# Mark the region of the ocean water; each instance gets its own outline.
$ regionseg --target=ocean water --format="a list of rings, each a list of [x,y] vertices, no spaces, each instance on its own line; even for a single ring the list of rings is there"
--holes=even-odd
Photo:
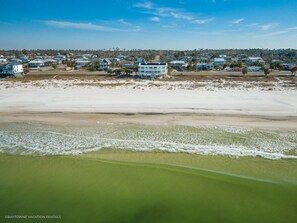
[[[137,151],[149,151],[182,152],[205,155],[220,155],[236,157],[249,156],[253,157],[257,156],[269,159],[297,158],[297,131],[276,131],[262,129],[246,128],[227,126],[160,126],[117,124],[110,123],[108,124],[98,123],[97,127],[66,127],[24,123],[9,123],[0,125],[0,153],[23,155],[77,155],[106,148],[134,150]]]

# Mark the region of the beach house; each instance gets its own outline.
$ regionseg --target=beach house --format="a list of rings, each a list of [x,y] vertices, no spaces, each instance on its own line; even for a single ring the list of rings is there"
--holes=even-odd
[[[169,63],[171,67],[178,68],[176,67],[181,67],[185,68],[188,67],[188,63],[185,61],[172,61]]]
[[[99,70],[108,70],[110,66],[111,62],[110,60],[106,58],[106,59],[101,60],[99,63]]]
[[[225,58],[214,58],[214,60],[213,65],[216,66],[224,65],[225,63]]]
[[[246,61],[247,64],[260,63],[265,63],[265,61],[260,57],[248,57]]]
[[[4,63],[7,62],[7,59],[5,58],[1,55],[0,59],[0,63]]]
[[[89,65],[91,61],[87,60],[83,58],[77,58],[75,61],[75,66],[74,67],[75,69],[79,69],[84,67],[88,65],[88,63]]]
[[[140,63],[138,67],[138,75],[142,78],[152,78],[160,76],[163,76],[168,74],[168,64],[166,63]]]
[[[9,63],[4,63],[0,64],[0,76],[3,77],[11,76],[15,77],[20,76],[24,74],[23,65],[17,62],[11,62]]]
[[[41,60],[32,60],[34,61],[30,61],[28,64],[28,67],[31,68],[40,68],[45,66],[44,62]]]
[[[213,70],[214,68],[213,64],[203,63],[198,63],[196,66],[196,70],[203,71]]]

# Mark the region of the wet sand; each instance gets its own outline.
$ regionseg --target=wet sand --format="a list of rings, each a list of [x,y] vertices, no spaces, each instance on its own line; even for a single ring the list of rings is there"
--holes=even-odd
[[[223,114],[219,115],[209,114],[183,113],[86,113],[44,112],[0,112],[0,123],[15,122],[28,122],[61,126],[78,126],[87,127],[98,126],[98,124],[133,124],[156,125],[173,125],[196,126],[213,126],[218,125],[225,126],[246,127],[285,130],[297,130],[297,117],[293,116],[282,116],[284,117],[266,116],[240,115],[229,115]]]

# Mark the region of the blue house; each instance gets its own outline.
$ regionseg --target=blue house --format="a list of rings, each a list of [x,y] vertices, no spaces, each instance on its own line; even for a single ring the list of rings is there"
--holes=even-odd
[[[213,70],[214,68],[215,67],[211,64],[203,63],[198,63],[196,66],[196,70],[203,71]]]
[[[12,62],[10,63],[6,63],[0,64],[0,76],[3,77],[13,77],[22,76],[24,74],[23,65],[17,62]]]
[[[214,58],[214,60],[213,65],[216,66],[224,65],[225,63],[225,59],[223,58]]]
[[[30,61],[29,58],[25,57],[22,57],[18,59],[22,62],[20,63],[28,63]]]

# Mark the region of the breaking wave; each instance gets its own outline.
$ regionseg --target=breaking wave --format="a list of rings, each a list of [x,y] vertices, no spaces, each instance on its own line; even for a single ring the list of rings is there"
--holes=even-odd
[[[222,155],[236,157],[249,156],[254,157],[258,156],[269,159],[297,158],[297,132],[283,132],[223,126],[202,126],[198,127],[180,126],[161,126],[115,125],[101,124],[95,128],[54,127],[42,125],[35,125],[20,123],[9,124],[0,128],[0,153],[24,155],[77,155],[106,148],[123,149],[138,151],[148,151],[181,152],[205,155]]]

